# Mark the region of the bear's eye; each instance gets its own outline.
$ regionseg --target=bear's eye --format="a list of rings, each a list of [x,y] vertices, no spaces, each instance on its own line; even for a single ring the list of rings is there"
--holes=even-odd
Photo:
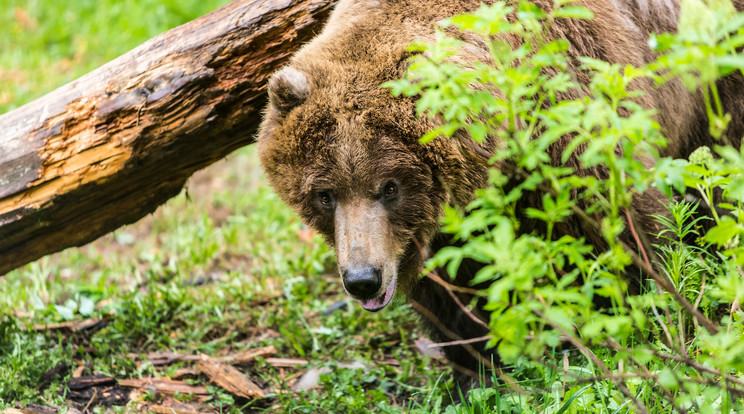
[[[317,192],[317,196],[320,203],[323,207],[330,207],[332,204],[333,200],[331,196],[330,192],[325,191]]]
[[[395,196],[398,192],[398,188],[396,184],[394,182],[390,181],[385,184],[383,191],[384,196],[387,198],[391,198]]]

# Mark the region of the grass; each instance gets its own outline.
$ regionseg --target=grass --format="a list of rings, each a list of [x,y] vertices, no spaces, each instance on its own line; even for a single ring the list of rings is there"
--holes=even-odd
[[[227,0],[131,0],[111,1],[81,0],[75,2],[73,7],[69,2],[49,0],[0,0],[0,9],[0,113],[18,106],[82,75],[168,29],[187,22],[224,4]]]
[[[202,375],[190,375],[188,382],[209,387],[210,397],[200,407],[225,412],[428,412],[433,400],[440,407],[452,383],[440,364],[418,353],[414,342],[420,337],[413,312],[402,303],[380,314],[370,314],[346,299],[335,274],[333,255],[321,239],[302,225],[294,214],[276,198],[264,181],[253,148],[246,148],[191,178],[184,192],[138,223],[120,229],[88,245],[51,255],[0,277],[0,409],[31,404],[104,411],[141,411],[145,404],[182,403],[198,404],[192,397],[132,393],[126,405],[115,408],[100,399],[84,399],[68,386],[73,376],[100,374],[120,379],[174,376],[179,369],[194,368],[193,362],[156,366],[146,359],[149,352],[172,352],[218,356],[264,346],[275,346],[275,357],[303,359],[308,362],[289,368],[275,367],[264,359],[239,368],[271,394],[257,403],[228,393]],[[3,0],[0,15],[0,113],[13,109],[110,60],[155,35],[216,8],[226,1],[82,0],[71,9],[67,3],[48,0]],[[288,391],[292,383],[308,370],[321,372],[317,388],[300,392]],[[96,319],[102,321],[92,330],[75,331],[58,324]]]

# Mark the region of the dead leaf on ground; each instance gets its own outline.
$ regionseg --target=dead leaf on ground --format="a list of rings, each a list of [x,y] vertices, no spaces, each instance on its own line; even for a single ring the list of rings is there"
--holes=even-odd
[[[429,346],[435,343],[427,338],[419,338],[414,341],[416,347],[419,352],[424,355],[433,359],[441,361],[444,357],[443,351],[439,348],[436,348]]]
[[[20,7],[16,7],[13,14],[15,19],[25,30],[30,31],[35,30],[38,26],[38,21],[34,18],[24,9]]]
[[[83,361],[76,361],[77,367],[73,372],[72,377],[75,378],[81,377],[83,373],[87,367],[87,364]]]
[[[26,83],[27,80],[25,75],[22,71],[14,70],[0,69],[0,81],[6,82],[10,82],[20,84]]]
[[[308,245],[314,245],[313,239],[316,233],[313,229],[307,226],[303,226],[302,228],[297,230],[296,233],[300,241],[301,241]]]
[[[6,105],[14,101],[15,99],[15,95],[9,92],[0,92],[0,105]]]
[[[334,369],[360,369],[367,373],[368,367],[363,363],[359,361],[355,361],[351,363],[343,363],[339,364],[335,367],[318,367],[310,369],[298,380],[292,386],[292,390],[296,392],[299,391],[307,390],[318,387],[320,384],[320,376],[326,374],[333,372]]]
[[[201,371],[210,378],[210,380],[232,394],[250,399],[259,398],[263,398],[265,394],[262,389],[242,373],[232,366],[225,363],[218,359],[202,354],[197,366]]]

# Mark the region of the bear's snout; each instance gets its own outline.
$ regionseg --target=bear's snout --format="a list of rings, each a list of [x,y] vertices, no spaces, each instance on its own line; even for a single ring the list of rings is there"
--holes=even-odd
[[[347,269],[343,274],[343,283],[345,288],[354,298],[364,300],[374,298],[381,287],[382,283],[381,270],[373,267],[357,268]]]
[[[335,228],[334,237],[339,273],[346,291],[353,297],[358,300],[363,308],[369,311],[378,311],[385,307],[393,298],[397,282],[397,273],[399,250],[397,240],[392,234],[386,208],[379,200],[374,200],[367,197],[352,197],[354,198],[338,201],[334,213]]]

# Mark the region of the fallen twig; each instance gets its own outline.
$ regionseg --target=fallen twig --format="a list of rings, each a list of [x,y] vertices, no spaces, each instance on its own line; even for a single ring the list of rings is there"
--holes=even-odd
[[[265,358],[265,361],[269,364],[275,367],[296,367],[301,365],[305,365],[309,363],[307,360],[298,358]]]
[[[194,386],[181,381],[176,381],[166,377],[159,377],[155,378],[129,379],[120,380],[119,385],[123,387],[136,388],[155,391],[155,393],[170,394],[174,394],[178,393],[183,395],[187,395],[191,394],[207,396],[210,395],[206,388],[202,386]]]

